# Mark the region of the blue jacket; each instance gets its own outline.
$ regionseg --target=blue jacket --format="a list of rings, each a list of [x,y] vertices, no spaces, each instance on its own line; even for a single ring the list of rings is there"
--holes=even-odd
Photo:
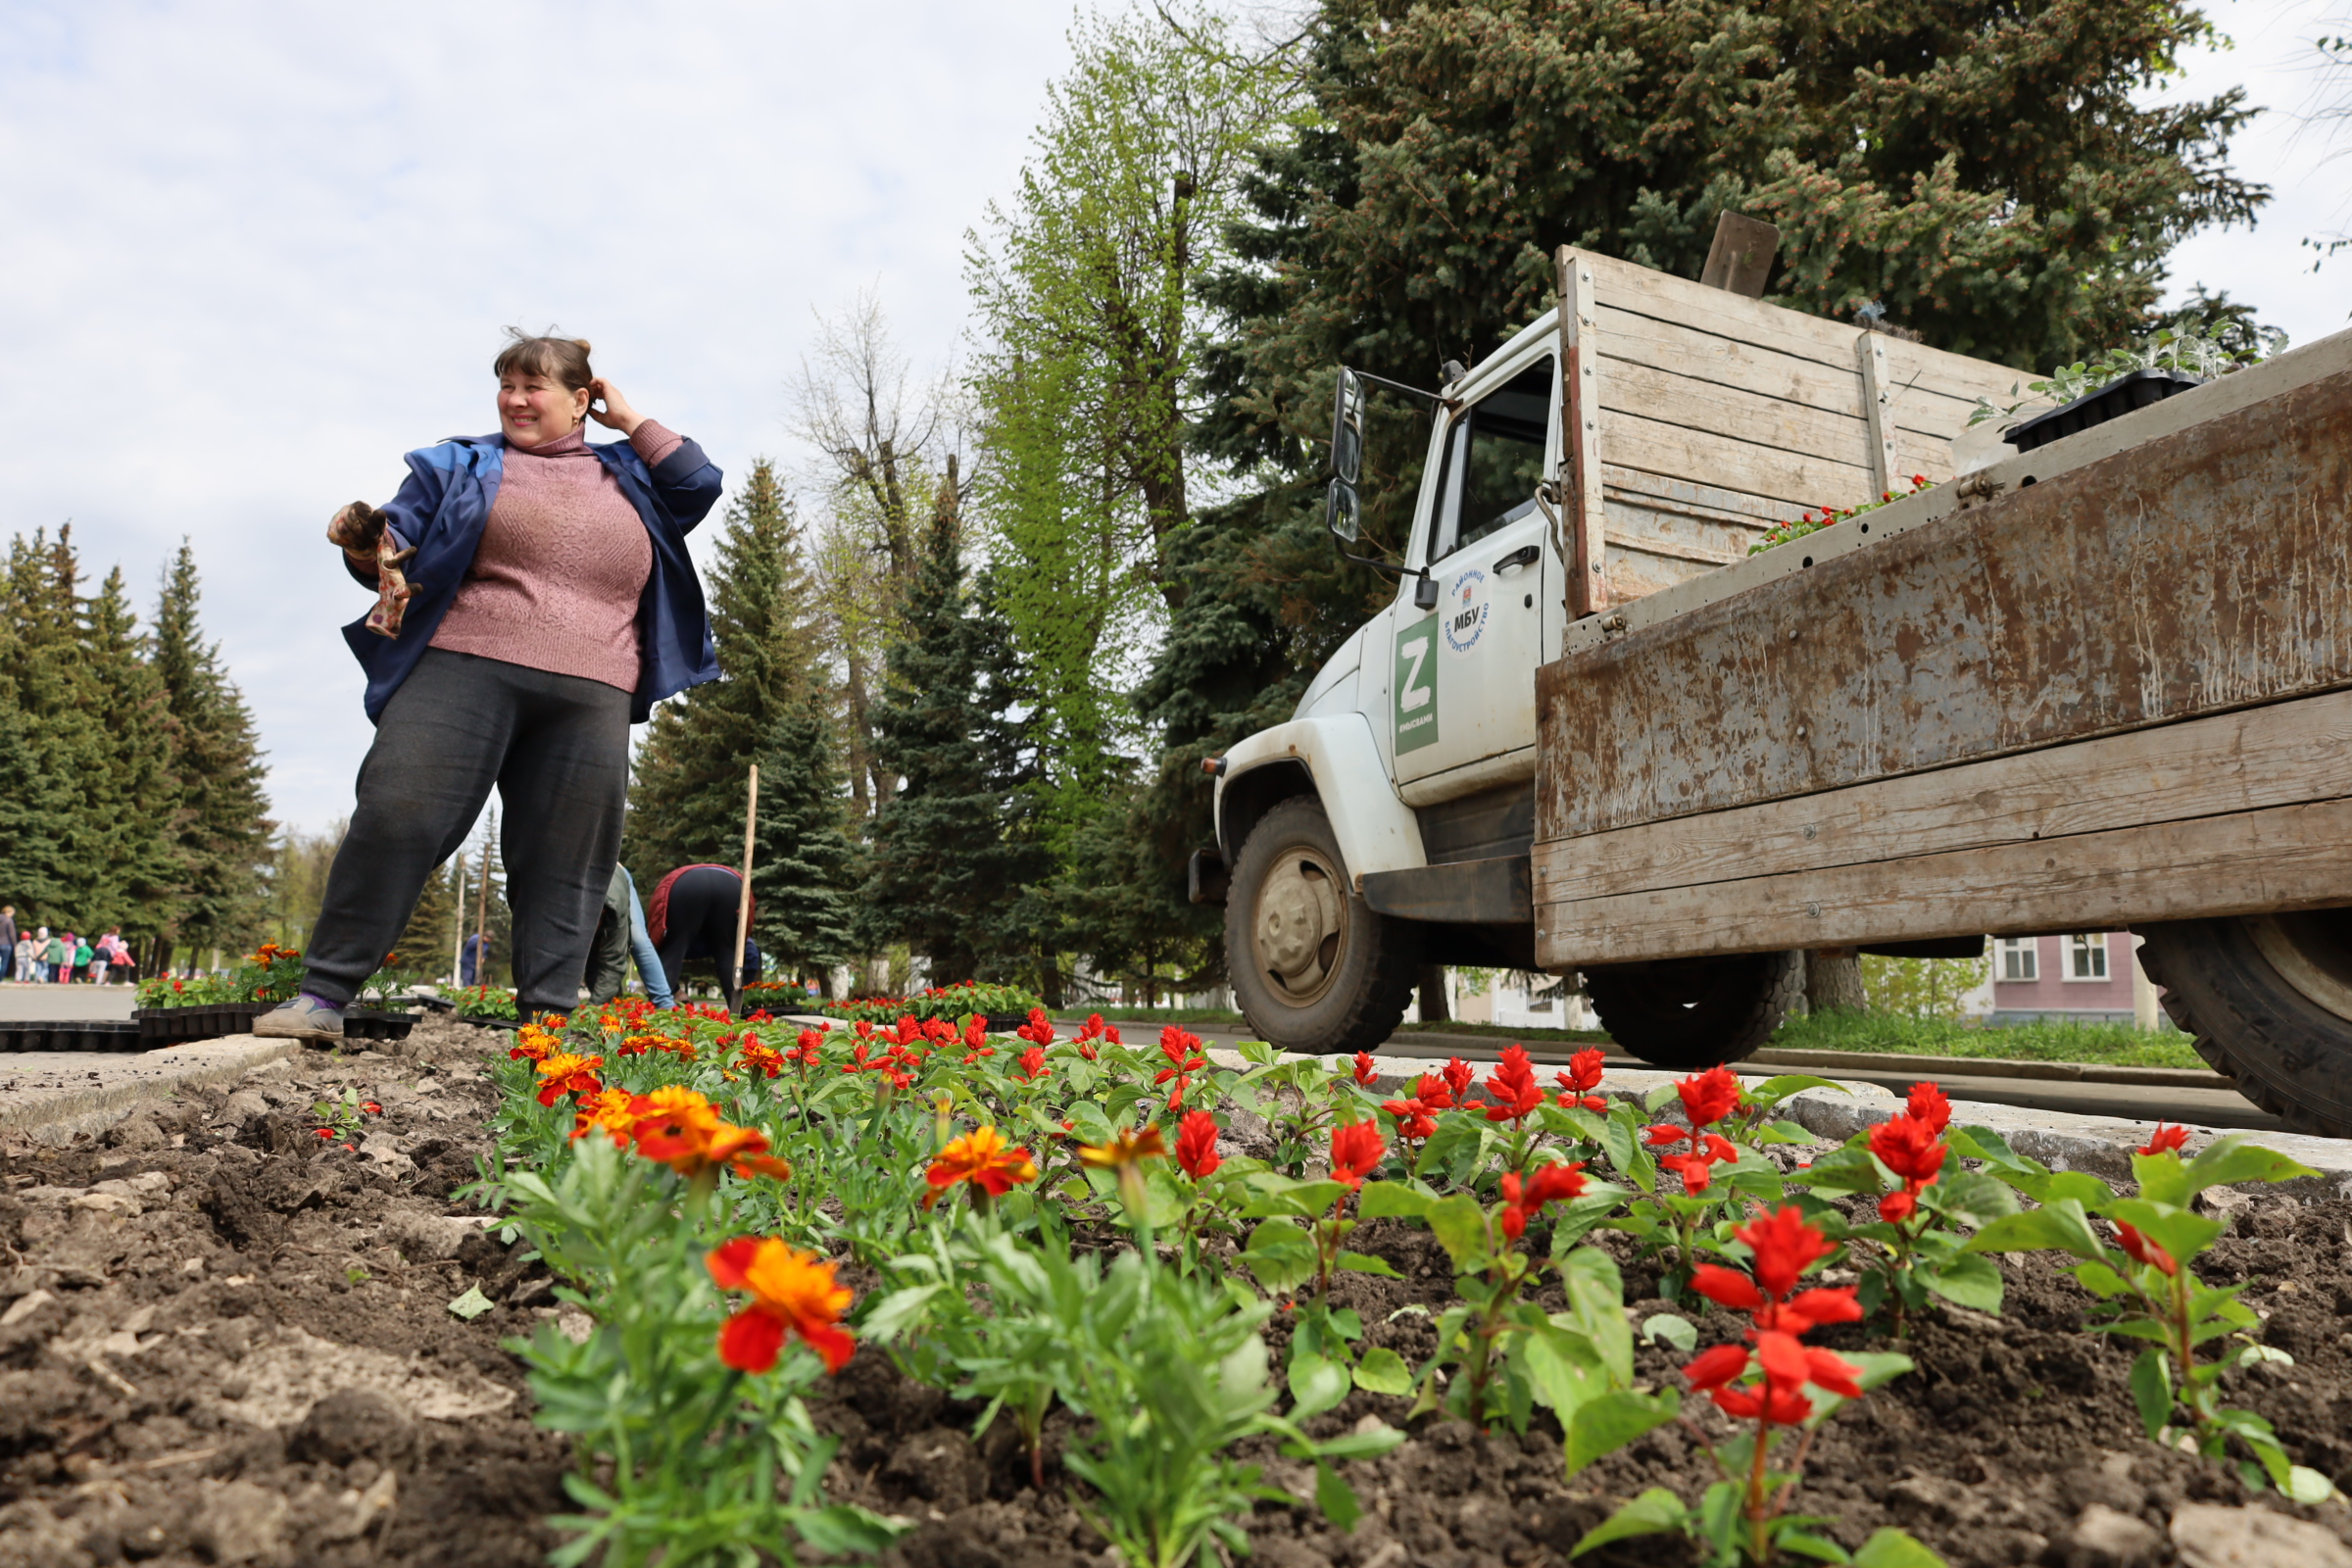
[[[421,657],[470,567],[503,475],[504,437],[458,437],[406,455],[410,474],[393,501],[383,508],[400,547],[416,546],[416,554],[402,568],[416,592],[407,605],[401,636],[386,639],[367,629],[365,613],[342,631],[368,676],[365,709],[372,723]],[[684,540],[722,494],[723,476],[693,440],[687,440],[651,470],[627,441],[589,445],[643,519],[652,543],[652,570],[642,594],[637,619],[641,668],[632,701],[631,722],[644,723],[654,703],[720,675],[702,591]],[[371,588],[375,583],[353,565],[351,574]]]

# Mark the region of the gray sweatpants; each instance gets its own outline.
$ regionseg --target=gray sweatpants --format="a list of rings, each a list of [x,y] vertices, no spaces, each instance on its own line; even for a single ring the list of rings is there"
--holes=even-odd
[[[630,694],[603,683],[442,649],[429,649],[385,708],[358,778],[356,808],[330,873],[321,913],[307,950],[305,990],[338,1004],[348,1003],[397,942],[431,872],[464,844],[495,784],[504,806],[502,848],[514,935],[513,964],[520,1016],[574,1008],[591,940],[618,854],[626,797]]]

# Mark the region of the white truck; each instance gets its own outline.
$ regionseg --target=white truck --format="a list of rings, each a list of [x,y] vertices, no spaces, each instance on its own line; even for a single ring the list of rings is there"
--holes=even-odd
[[[1764,1043],[1801,990],[1801,952],[1830,946],[1936,956],[1980,954],[1984,935],[2133,928],[2174,1017],[2250,1099],[2307,1130],[2352,1136],[2352,333],[2206,384],[2122,385],[2010,431],[1967,424],[1979,397],[2013,402],[2025,373],[1587,253],[1560,251],[1560,307],[1429,399],[1436,416],[1396,596],[1317,673],[1292,717],[1214,758],[1217,845],[1194,856],[1194,898],[1225,906],[1229,975],[1251,1027],[1284,1048],[1321,1054],[1372,1048],[1394,1031],[1424,964],[1484,964],[1578,973],[1606,1029],[1629,1052],[1676,1069],[1739,1058]],[[1350,548],[1367,377],[1339,371],[1330,521]],[[1864,515],[1750,557],[1747,546],[1774,523],[1901,494]]]

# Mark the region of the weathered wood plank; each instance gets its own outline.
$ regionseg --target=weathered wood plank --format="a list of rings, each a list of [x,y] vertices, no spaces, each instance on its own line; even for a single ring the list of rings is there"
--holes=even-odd
[[[1611,492],[1606,502],[1607,541],[1613,547],[1645,549],[1719,565],[1745,556],[1749,543],[1760,534],[1764,525],[1758,521],[1708,516]]]
[[[1850,362],[1841,368],[1823,364],[1818,358],[1797,356],[1742,342],[1708,328],[1705,318],[1671,321],[1620,309],[1604,297],[1598,307],[1599,337],[1605,359],[1669,368],[1686,375],[1740,392],[1771,397],[1857,419],[1863,416],[1859,386]]]
[[[2005,403],[2025,396],[2021,384],[2039,377],[2036,373],[1892,338],[1884,339],[1895,385],[1933,393],[1972,408],[1979,396]]]
[[[1864,393],[1867,429],[1866,448],[1874,492],[1883,494],[1891,489],[1897,458],[1893,409],[1893,391],[1884,333],[1864,333],[1857,341],[1855,350]]]
[[[2352,798],[1908,858],[1549,905],[1538,901],[1537,962],[1553,970],[1612,962],[1975,934],[2105,929],[2135,923],[2352,904]]]
[[[1791,517],[1812,506],[1848,506],[1876,497],[1858,439],[1847,462],[1814,457],[1635,416],[1603,407],[1600,421],[1601,452],[1604,462],[1632,468],[1694,479],[1785,503]]]
[[[1538,902],[1556,904],[1713,882],[1731,868],[1743,878],[1817,871],[2021,842],[2053,841],[2138,824],[2223,814],[2305,802],[2315,795],[2352,791],[2352,693],[2338,692],[1756,806],[1540,844],[1534,854]]]
[[[1602,409],[1780,450],[1849,464],[1861,461],[1870,439],[1870,427],[1864,420],[1753,392],[1734,389],[1680,372],[1676,368],[1613,359],[1608,362]]]
[[[2336,372],[1970,509],[1576,653],[1538,673],[1542,755],[1564,760],[1538,783],[1539,842],[1795,796],[2352,685],[2352,372]]]
[[[1563,608],[1570,620],[1590,615],[1607,607],[1613,599],[1606,571],[1605,523],[1601,477],[1602,426],[1606,382],[1602,374],[1595,280],[1591,258],[1564,245],[1556,253],[1560,374],[1562,379],[1559,503],[1557,552],[1564,563]]]
[[[1662,320],[1699,323],[1719,335],[1818,363],[1850,375],[1856,327],[1705,287],[1701,284],[1612,258],[1584,253],[1592,268],[1600,303]]]

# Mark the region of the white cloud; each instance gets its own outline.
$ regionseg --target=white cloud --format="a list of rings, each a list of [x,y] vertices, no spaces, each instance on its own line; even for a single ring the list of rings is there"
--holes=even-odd
[[[533,0],[363,8],[228,0],[0,0],[0,536],[72,518],[94,577],[121,561],[145,601],[179,534],[195,538],[209,619],[261,720],[278,816],[316,827],[348,808],[350,780],[368,741],[358,671],[336,630],[368,604],[319,539],[325,516],[346,499],[388,496],[404,450],[451,433],[494,428],[487,366],[505,323],[558,324],[596,340],[599,364],[646,412],[700,439],[732,475],[758,454],[785,455],[786,388],[812,318],[874,286],[917,364],[946,358],[964,318],[960,238],[989,196],[1009,190],[1047,82],[1064,64],[1068,0],[837,6],[699,0],[694,5]],[[2238,164],[2281,192],[2264,225],[2184,247],[2176,277],[2227,287],[2304,338],[2341,327],[2343,264],[2308,278],[2295,238],[2348,220],[2319,173],[2319,143],[2269,123],[2241,139]],[[2323,0],[2265,0],[2220,11],[2241,48],[2196,62],[2185,92],[2247,78],[2258,102],[2293,107],[2308,88],[2285,61]]]

